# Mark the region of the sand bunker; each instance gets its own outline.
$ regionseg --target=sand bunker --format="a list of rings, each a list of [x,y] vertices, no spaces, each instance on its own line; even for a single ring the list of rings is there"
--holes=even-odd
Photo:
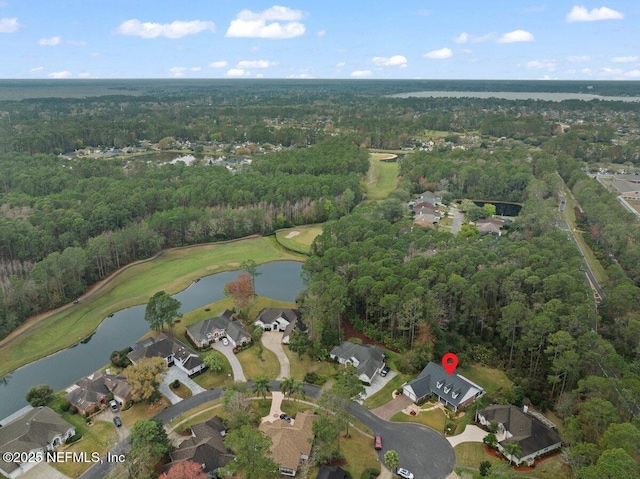
[[[288,239],[294,238],[295,237],[299,235],[300,233],[301,232],[297,231],[294,230],[287,234],[285,238]]]

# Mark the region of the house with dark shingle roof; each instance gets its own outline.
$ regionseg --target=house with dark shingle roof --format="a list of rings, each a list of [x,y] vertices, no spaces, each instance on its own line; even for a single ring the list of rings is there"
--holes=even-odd
[[[107,405],[109,395],[113,395],[113,399],[117,401],[121,407],[131,399],[132,393],[131,387],[123,375],[114,375],[103,372],[96,372],[78,381],[66,390],[65,399],[81,413],[85,415],[90,414],[98,409]]]
[[[290,335],[296,329],[303,332],[308,330],[302,321],[300,313],[297,309],[277,308],[263,308],[256,318],[254,325],[261,327],[264,331],[279,331],[283,332],[282,343],[289,344]]]
[[[347,472],[338,466],[332,466],[322,465],[316,478],[317,479],[345,479],[347,476]]]
[[[199,356],[192,350],[184,344],[172,336],[160,332],[155,338],[151,338],[135,344],[132,351],[126,355],[134,365],[142,358],[161,357],[166,361],[168,366],[176,365],[190,376],[194,375],[205,369],[205,365]]]
[[[298,468],[302,462],[307,461],[311,452],[314,435],[313,430],[313,422],[318,417],[309,411],[297,413],[294,423],[289,423],[285,421],[279,420],[272,422],[264,422],[260,424],[259,430],[272,440],[272,444],[270,452],[271,457],[279,466],[281,474],[289,476],[295,476]]]
[[[164,466],[165,473],[173,466],[184,461],[191,461],[202,466],[203,471],[211,477],[215,477],[217,470],[233,460],[235,456],[224,444],[224,436],[226,433],[226,428],[220,417],[216,416],[208,420],[191,426],[192,437],[182,442],[177,449],[169,453],[171,462]]]
[[[498,433],[506,438],[498,443],[498,448],[507,458],[519,465],[525,463],[531,466],[536,458],[561,448],[562,441],[553,424],[545,418],[528,412],[526,405],[524,410],[514,406],[493,405],[477,413],[477,419],[480,424],[487,426],[492,422],[498,425]],[[520,457],[511,457],[505,452],[504,443],[514,443],[519,445],[521,449]]]
[[[341,364],[354,366],[358,370],[359,379],[364,382],[370,384],[374,378],[385,366],[385,359],[384,354],[380,348],[370,345],[358,344],[345,341],[341,345],[334,348],[330,354],[331,359],[336,360]]]
[[[33,458],[35,453],[43,453],[53,450],[64,443],[76,433],[74,426],[63,419],[51,409],[47,407],[38,407],[32,409],[0,428],[0,452],[24,453],[25,457],[30,453]],[[13,479],[35,466],[39,461],[33,459],[13,462],[6,461],[3,455],[0,459],[0,473],[6,477]]]
[[[415,402],[419,402],[425,399],[429,394],[433,394],[442,403],[447,407],[455,411],[461,408],[465,407],[484,394],[483,388],[455,372],[451,376],[446,372],[442,366],[430,361],[417,378],[411,381],[403,386],[403,394],[407,396]]]
[[[187,327],[186,334],[199,349],[207,346],[212,343],[219,341],[225,337],[228,338],[234,347],[240,344],[245,344],[251,341],[251,336],[241,323],[232,316],[232,312],[227,309],[218,316],[209,318],[194,324]]]

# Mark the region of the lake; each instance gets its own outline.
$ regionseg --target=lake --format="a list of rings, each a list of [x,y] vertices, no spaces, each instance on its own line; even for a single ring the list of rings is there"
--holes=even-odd
[[[478,98],[485,99],[494,98],[512,100],[536,100],[560,102],[566,100],[581,100],[588,101],[592,100],[613,101],[636,102],[640,101],[640,97],[634,96],[604,96],[591,94],[573,93],[531,92],[499,92],[469,91],[418,91],[388,95],[388,97],[395,98],[425,97],[440,98]]]
[[[24,397],[30,388],[39,384],[48,384],[56,391],[65,389],[79,379],[99,369],[109,362],[111,352],[133,345],[138,339],[149,331],[148,323],[144,319],[145,305],[140,305],[117,312],[111,317],[105,319],[90,337],[71,347],[17,369],[0,380],[0,420],[27,405]],[[260,275],[255,278],[256,294],[284,301],[295,301],[296,295],[305,288],[301,277],[302,263],[291,261],[278,261],[261,265],[257,268]],[[223,289],[224,285],[238,276],[239,271],[231,271],[204,277],[173,297],[182,302],[181,312],[186,313],[202,307],[210,303],[224,299]],[[211,311],[213,317],[220,311]]]

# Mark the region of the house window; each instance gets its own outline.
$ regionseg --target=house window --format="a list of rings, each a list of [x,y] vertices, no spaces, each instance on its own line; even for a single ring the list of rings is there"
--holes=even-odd
[[[441,389],[444,383],[441,381],[439,381],[436,383],[436,387],[439,389]]]
[[[280,470],[282,474],[291,476],[295,476],[295,471],[292,469],[284,467],[280,467]]]
[[[454,391],[452,394],[452,396],[454,399],[458,397],[459,395],[459,391]]]
[[[449,391],[451,391],[452,386],[450,385],[446,385],[444,389],[444,393],[449,393]]]

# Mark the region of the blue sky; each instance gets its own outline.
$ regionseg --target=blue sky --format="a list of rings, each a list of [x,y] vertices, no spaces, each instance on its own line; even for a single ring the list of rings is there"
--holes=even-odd
[[[593,80],[640,80],[640,2],[636,0],[569,1],[475,0],[424,1],[404,0],[317,0],[273,1],[241,0],[237,2],[217,0],[0,0],[0,78],[364,78],[389,79],[546,79]]]

